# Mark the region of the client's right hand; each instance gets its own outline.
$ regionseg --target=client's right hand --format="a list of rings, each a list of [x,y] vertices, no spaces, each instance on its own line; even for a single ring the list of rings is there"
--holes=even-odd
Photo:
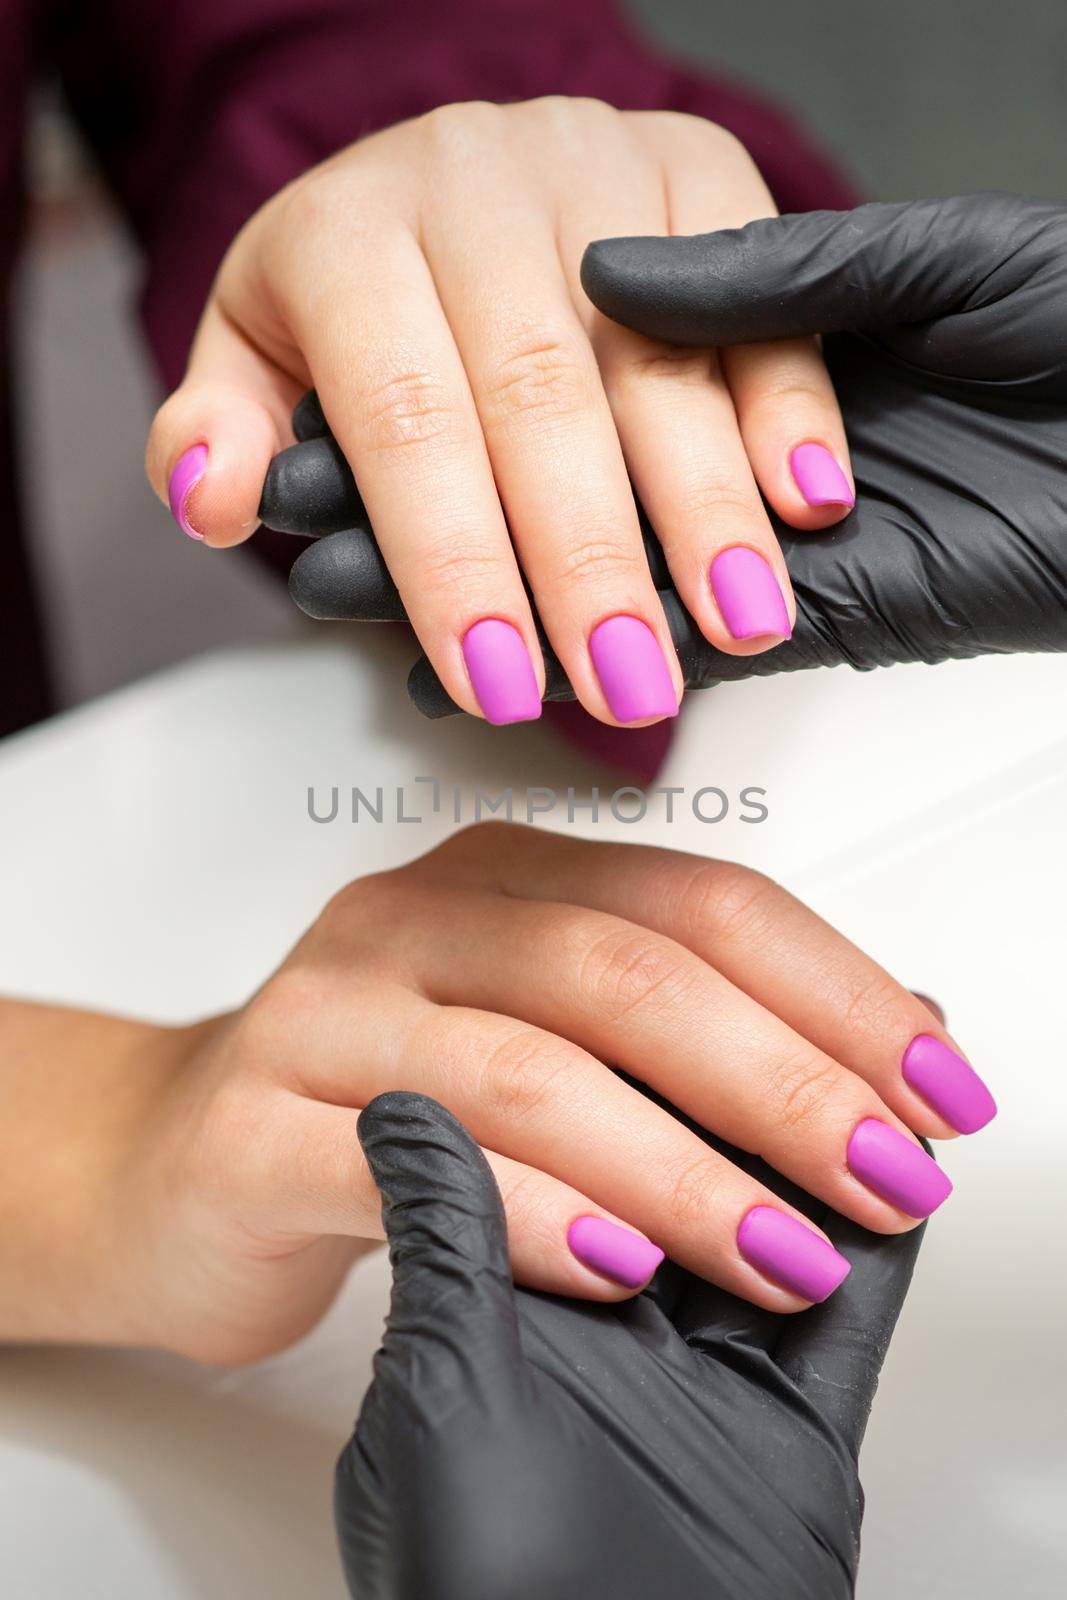
[[[975,1130],[993,1115],[993,1102],[929,1008],[783,890],[744,868],[636,846],[589,843],[495,823],[463,832],[413,865],[353,883],[334,900],[273,978],[243,1010],[186,1031],[151,1117],[124,1159],[123,1233],[149,1326],[143,1339],[223,1362],[250,1359],[295,1339],[318,1319],[348,1268],[356,1240],[382,1237],[378,1191],[359,1149],[354,1112],[388,1089],[420,1091],[448,1105],[485,1149],[508,1214],[511,1263],[521,1284],[589,1299],[624,1300],[647,1282],[665,1250],[678,1265],[772,1312],[794,1312],[834,1291],[848,1264],[798,1211],[611,1069],[620,1068],[709,1132],[759,1157],[820,1201],[876,1233],[903,1233],[940,1204],[952,1187],[917,1139]]]

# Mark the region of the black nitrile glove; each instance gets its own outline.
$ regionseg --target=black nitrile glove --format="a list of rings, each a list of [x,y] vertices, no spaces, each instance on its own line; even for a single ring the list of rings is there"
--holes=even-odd
[[[1067,208],[997,193],[962,197],[783,217],[705,236],[608,240],[590,245],[583,264],[583,286],[601,311],[639,331],[688,345],[719,345],[820,333],[848,433],[857,491],[857,507],[845,521],[822,534],[799,534],[772,517],[797,597],[797,620],[793,640],[756,656],[724,656],[704,640],[670,588],[659,550],[653,565],[688,687],[820,665],[872,666],[1067,648]],[[311,615],[350,618],[400,614],[398,598],[375,550],[347,469],[327,438],[277,456],[266,482],[262,514],[267,524],[306,532],[360,526],[303,552],[293,568],[292,593]],[[418,708],[433,717],[456,711],[424,657],[413,671],[409,689]],[[556,662],[549,660],[549,698],[572,698]],[[328,483],[308,448],[332,457]],[[299,518],[304,496],[317,502],[313,521]]]
[[[733,1600],[841,1600],[853,1594],[862,1506],[856,1459],[879,1374],[911,1276],[922,1231],[877,1237],[808,1200],[809,1211],[853,1264],[849,1278],[824,1304],[792,1318],[761,1311],[668,1264],[650,1289],[628,1302],[608,1306],[547,1296],[512,1288],[503,1209],[489,1167],[475,1143],[449,1112],[422,1096],[392,1091],[375,1099],[359,1117],[359,1136],[381,1194],[393,1272],[393,1297],[386,1333],[355,1433],[337,1465],[335,1511],[349,1591],[360,1600]]]

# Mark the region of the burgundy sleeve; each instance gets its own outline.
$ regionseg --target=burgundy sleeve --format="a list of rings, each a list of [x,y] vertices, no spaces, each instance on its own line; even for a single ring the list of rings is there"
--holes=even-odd
[[[145,328],[165,386],[178,382],[195,325],[220,259],[240,225],[271,194],[311,164],[364,134],[444,103],[479,98],[506,101],[551,93],[598,96],[624,109],[667,108],[691,111],[727,126],[751,150],[782,210],[848,206],[856,197],[846,181],[786,116],[715,78],[679,68],[636,39],[610,0],[170,0],[164,7],[139,0],[102,0],[92,7],[64,7],[65,20],[53,43],[66,93],[144,253],[145,271],[141,305]]]

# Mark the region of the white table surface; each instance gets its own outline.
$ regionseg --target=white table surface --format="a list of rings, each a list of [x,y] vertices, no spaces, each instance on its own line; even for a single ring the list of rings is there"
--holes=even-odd
[[[1001,1115],[987,1133],[943,1151],[958,1192],[931,1225],[916,1285],[891,1354],[863,1460],[868,1491],[862,1600],[922,1593],[943,1600],[1045,1600],[1067,1581],[1066,1271],[1067,1107],[1061,1024],[1067,894],[1067,660],[1019,658],[858,675],[840,671],[734,685],[691,699],[663,784],[767,789],[767,822],[699,824],[681,803],[673,826],[656,809],[638,826],[580,815],[576,830],[743,858],[782,878],[908,982],[937,996],[1000,1099]],[[449,831],[452,784],[469,816],[475,787],[584,784],[597,776],[541,730],[422,723],[403,697],[406,646],[388,630],[364,632],[358,654],[346,632],[326,630],[316,645],[204,658],[0,745],[0,991],[180,1020],[242,1001],[345,879],[416,854]],[[0,1592],[14,1600],[293,1600],[342,1600],[328,1509],[332,1464],[365,1386],[386,1300],[382,1252],[358,1265],[337,1305],[311,1337],[282,1356],[236,1374],[149,1354],[16,1349],[0,1352]],[[310,822],[306,790],[395,788],[432,773],[443,782],[444,813],[409,826]],[[569,828],[562,810],[542,822]]]

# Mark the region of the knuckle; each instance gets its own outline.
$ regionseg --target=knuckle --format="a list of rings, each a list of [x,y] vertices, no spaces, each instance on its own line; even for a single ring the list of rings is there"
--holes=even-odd
[[[665,379],[674,384],[706,386],[714,374],[717,358],[708,351],[648,341],[646,347],[635,352],[628,363],[629,370],[626,375],[635,383],[656,382]]]
[[[583,952],[577,968],[578,991],[598,1013],[614,1023],[650,1006],[661,1011],[682,1005],[691,992],[694,981],[694,967],[686,952],[652,935],[623,930],[601,933]]]
[[[706,1226],[708,1218],[714,1214],[719,1202],[724,1173],[724,1168],[707,1156],[703,1155],[687,1160],[666,1174],[668,1214],[682,1238]]]
[[[634,579],[648,580],[648,569],[645,563],[643,572],[633,553],[616,539],[571,526],[571,541],[555,553],[551,581],[552,586],[564,592],[581,589],[588,584],[603,585],[631,583]]]
[[[846,1030],[860,1034],[874,1034],[884,1031],[887,1023],[896,1018],[906,998],[887,973],[876,972],[859,978],[849,986],[843,998],[843,1018]]]
[[[446,537],[438,537],[428,542],[420,552],[420,580],[426,593],[430,594],[435,590],[454,591],[463,596],[482,595],[488,586],[495,588],[506,582],[506,575],[501,570],[504,564],[499,554],[493,550],[465,544],[462,535],[449,533]]]
[[[762,924],[771,917],[773,904],[780,894],[779,885],[763,874],[734,863],[716,862],[706,864],[696,870],[682,892],[681,916],[695,934],[713,934],[717,943],[739,942],[757,934]]]
[[[676,502],[680,520],[698,523],[714,522],[720,533],[726,533],[728,526],[744,523],[751,528],[754,522],[766,524],[766,515],[754,486],[748,489],[742,484],[702,473],[683,482],[678,488]]]
[[[773,1089],[773,1094],[778,1125],[791,1132],[820,1123],[831,1100],[840,1086],[840,1070],[834,1062],[805,1051],[776,1068]]]
[[[494,1045],[486,1058],[483,1077],[485,1097],[497,1114],[509,1124],[526,1121],[565,1094],[575,1081],[576,1067],[573,1052],[563,1042],[544,1037],[524,1028],[507,1035]]]
[[[517,420],[526,421],[536,418],[559,421],[568,421],[592,405],[595,393],[590,365],[571,338],[546,332],[529,334],[516,340],[500,357],[484,383],[482,407],[483,423],[490,428],[504,426]]]
[[[362,397],[362,449],[375,456],[405,453],[414,447],[457,441],[465,432],[452,399],[440,381],[424,369],[411,368],[395,373]]]

